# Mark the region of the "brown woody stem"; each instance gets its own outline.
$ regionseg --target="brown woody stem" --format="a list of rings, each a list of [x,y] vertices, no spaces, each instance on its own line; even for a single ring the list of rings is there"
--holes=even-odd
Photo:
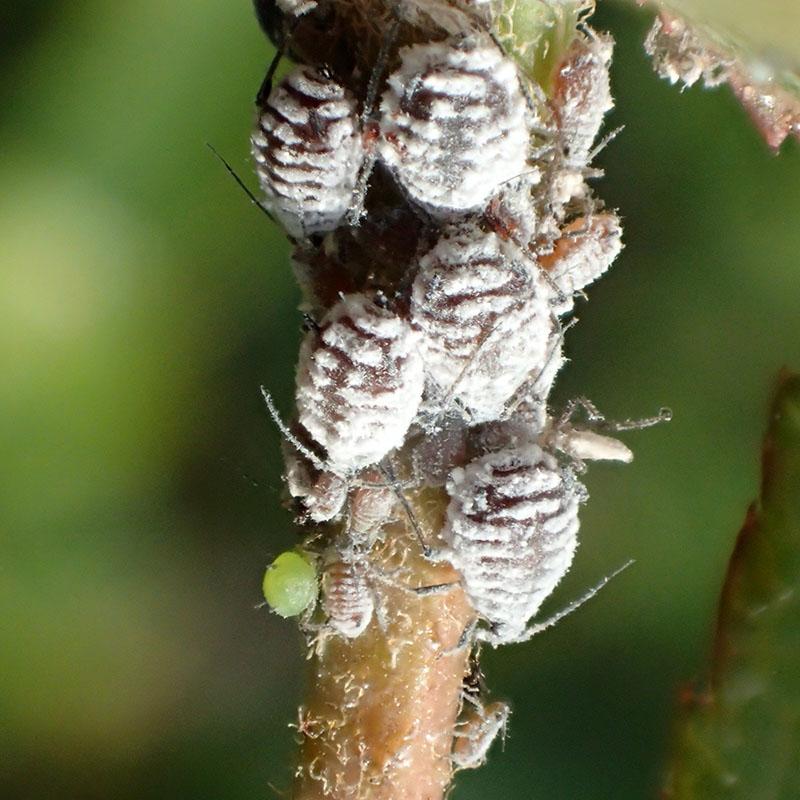
[[[371,557],[375,574],[382,576],[374,586],[379,613],[365,632],[355,639],[321,635],[313,661],[309,696],[298,721],[301,749],[294,796],[298,800],[386,800],[393,798],[436,800],[443,796],[450,782],[452,738],[461,700],[461,684],[467,668],[468,648],[458,642],[474,615],[451,567],[446,564],[434,564],[424,558],[406,520],[386,527],[384,546],[376,547]],[[428,492],[411,497],[412,509],[424,530],[439,530],[446,499],[442,491]],[[440,593],[415,593],[409,582],[410,575],[420,587],[454,582],[452,586]]]

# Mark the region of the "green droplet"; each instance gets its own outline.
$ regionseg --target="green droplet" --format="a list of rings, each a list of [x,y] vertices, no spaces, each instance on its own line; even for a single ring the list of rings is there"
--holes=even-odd
[[[302,555],[295,551],[288,551],[279,555],[267,569],[263,581],[263,591],[266,601],[279,616],[288,617],[299,615],[315,600],[317,593],[317,575],[315,567]]]

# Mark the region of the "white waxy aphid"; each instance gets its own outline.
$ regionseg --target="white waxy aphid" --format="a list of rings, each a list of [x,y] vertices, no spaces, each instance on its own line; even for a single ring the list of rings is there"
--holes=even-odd
[[[481,208],[503,183],[525,172],[529,148],[528,113],[514,62],[504,56],[487,34],[462,39],[413,45],[400,51],[402,65],[388,78],[388,88],[382,97],[379,154],[412,199],[434,216],[441,218],[462,212]]]
[[[367,577],[368,566],[366,562],[355,558],[338,558],[325,565],[322,577],[322,608],[327,617],[327,626],[335,632],[349,638],[356,638],[366,629],[372,618],[375,608],[374,594]]]
[[[348,486],[346,480],[333,472],[318,469],[305,458],[288,440],[283,446],[285,467],[284,478],[291,496],[300,500],[305,512],[304,517],[318,523],[329,521],[337,517],[341,512],[347,497]]]
[[[262,107],[251,140],[252,152],[259,181],[266,197],[265,206],[284,226],[291,236],[301,237],[333,230],[348,210],[365,152],[360,134],[355,100],[347,90],[326,75],[309,67],[299,66],[274,88]]]
[[[456,400],[475,422],[496,419],[502,412],[505,404],[531,372],[537,373],[545,361],[552,324],[549,303],[552,291],[540,271],[528,263],[514,246],[493,233],[485,233],[476,226],[454,229],[444,237],[421,259],[418,273],[412,287],[411,323],[423,334],[427,377],[433,404],[450,405]]]
[[[489,750],[492,744],[499,735],[505,736],[511,710],[507,702],[495,701],[484,706],[479,699],[471,700],[467,714],[462,716],[455,728],[451,758],[454,767],[459,770],[478,768],[486,762]]]
[[[609,77],[609,66],[613,50],[613,41],[610,37],[591,32],[591,36],[587,38],[580,36],[573,41],[556,73],[553,105],[565,159],[565,166],[580,170],[587,166],[605,115],[613,106]]]
[[[552,252],[539,258],[539,264],[546,272],[549,279],[561,295],[554,304],[553,310],[559,314],[568,313],[572,308],[574,295],[592,283],[608,270],[623,248],[621,222],[614,212],[602,212],[586,217],[582,217],[569,224],[563,229],[561,238],[556,241]]]
[[[570,568],[577,545],[578,508],[586,492],[569,469],[560,467],[554,456],[533,443],[487,454],[452,472],[447,488],[450,498],[443,535],[447,548],[447,557],[462,576],[462,584],[476,612],[489,626],[476,632],[477,637],[495,645],[524,640],[529,634],[528,623]]]
[[[420,404],[424,383],[423,361],[419,349],[419,336],[404,319],[380,307],[364,294],[344,295],[324,318],[319,328],[308,333],[301,347],[297,375],[296,397],[299,423],[327,453],[327,467],[343,476],[378,462],[393,449],[401,444]]]

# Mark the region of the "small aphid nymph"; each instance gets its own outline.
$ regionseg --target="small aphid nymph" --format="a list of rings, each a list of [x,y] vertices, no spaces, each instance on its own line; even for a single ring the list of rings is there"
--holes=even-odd
[[[616,213],[604,211],[585,217],[581,217],[563,227],[561,238],[555,242],[551,252],[539,257],[538,263],[559,293],[553,305],[554,313],[563,314],[572,310],[574,296],[596,280],[608,270],[623,248],[621,223]]]
[[[485,705],[478,699],[471,699],[455,728],[451,758],[454,768],[459,770],[480,768],[486,761],[489,749],[498,736],[505,737],[511,710],[507,702],[495,701]]]
[[[365,153],[358,126],[356,102],[349,92],[325,74],[309,67],[298,66],[271,91],[259,112],[256,128],[251,137],[252,152],[259,181],[266,197],[264,205],[285,227],[290,236],[298,238],[333,230],[348,210]]]
[[[368,566],[366,562],[355,558],[333,560],[324,567],[322,579],[322,608],[327,618],[326,624],[335,632],[347,638],[355,638],[361,635],[370,623],[375,609],[374,593],[367,579]]]
[[[443,218],[462,212],[482,208],[503,183],[525,172],[529,147],[529,135],[526,123],[527,109],[514,62],[504,56],[489,36],[483,34],[463,39],[414,45],[401,50],[401,65],[390,77],[381,104],[381,138],[378,145],[380,155],[412,200],[436,217]]]
[[[300,501],[304,512],[299,521],[309,520],[320,523],[335,519],[341,513],[347,497],[348,487],[347,481],[341,476],[329,471],[319,469],[308,461],[302,453],[298,452],[291,442],[285,441],[283,445],[285,470],[284,477],[290,495]]]
[[[613,50],[613,38],[590,31],[590,37],[576,37],[559,68],[556,77],[553,103],[567,166],[580,170],[588,165],[595,140],[601,128],[605,114],[613,107],[609,78],[609,66]]]

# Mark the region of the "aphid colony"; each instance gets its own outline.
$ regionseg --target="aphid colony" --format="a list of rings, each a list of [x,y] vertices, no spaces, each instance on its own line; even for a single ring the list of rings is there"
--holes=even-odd
[[[301,260],[307,331],[301,345],[296,380],[296,420],[285,431],[286,482],[301,522],[315,526],[287,579],[302,584],[293,597],[312,597],[301,610],[305,629],[353,640],[381,621],[380,585],[398,578],[378,574],[369,558],[390,520],[412,515],[403,493],[408,485],[440,487],[450,496],[443,530],[420,546],[431,560],[447,559],[456,569],[476,616],[464,639],[499,645],[523,640],[543,627],[531,622],[571,565],[578,541],[579,507],[587,495],[577,476],[586,459],[630,460],[630,451],[619,442],[552,415],[547,402],[563,357],[564,317],[573,310],[574,298],[607,270],[622,248],[620,219],[597,200],[588,184],[596,140],[611,99],[608,76],[612,42],[586,29],[563,52],[548,86],[536,86],[488,32],[492,4],[474,1],[421,3],[407,0],[394,7],[396,37],[382,41],[379,60],[369,71],[334,52],[329,63],[299,42],[289,50],[299,63],[261,101],[251,147],[266,209],[284,226]],[[477,767],[509,715],[506,705],[478,703],[464,719],[452,757],[457,768]],[[278,0],[291,31],[324,12],[340,22],[333,4]],[[281,595],[273,604],[280,614],[286,611]]]

